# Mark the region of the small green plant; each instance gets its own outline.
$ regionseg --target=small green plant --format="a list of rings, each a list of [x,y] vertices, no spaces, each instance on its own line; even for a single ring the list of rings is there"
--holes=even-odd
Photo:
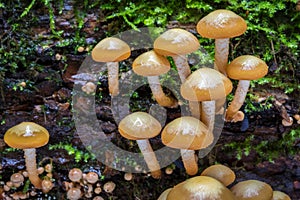
[[[300,152],[300,148],[295,145],[300,136],[300,127],[283,134],[281,138],[275,141],[263,140],[257,142],[258,140],[255,135],[250,135],[246,137],[243,141],[232,142],[224,145],[223,150],[224,151],[228,152],[228,150],[235,152],[237,160],[241,160],[243,156],[249,156],[251,151],[257,154],[257,162],[264,160],[272,161],[276,158],[281,155],[294,155]]]
[[[49,145],[49,150],[54,150],[61,149],[66,150],[69,155],[73,155],[75,160],[77,163],[83,161],[83,162],[87,162],[90,160],[94,160],[96,159],[95,154],[91,153],[91,147],[86,147],[86,150],[88,151],[81,150],[76,147],[72,146],[71,144],[67,144],[60,142],[59,144],[51,145]]]

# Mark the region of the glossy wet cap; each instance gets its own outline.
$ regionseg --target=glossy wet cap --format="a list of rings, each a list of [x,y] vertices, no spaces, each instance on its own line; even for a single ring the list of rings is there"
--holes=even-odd
[[[218,164],[207,167],[206,169],[202,171],[201,175],[204,176],[208,176],[214,178],[222,183],[226,186],[227,186],[234,182],[234,181],[236,177],[234,172],[228,167],[224,165]]]
[[[170,64],[167,58],[163,56],[158,54],[155,51],[151,50],[153,51],[146,52],[137,57],[134,61],[132,65],[132,68],[135,73],[142,76],[159,76],[159,75],[167,73],[170,69]]]
[[[188,100],[191,101],[209,101],[223,98],[227,96],[232,90],[232,82],[225,76],[221,73],[216,70],[209,68],[200,68],[192,73],[182,85],[180,91],[183,98]]]
[[[47,144],[49,140],[49,132],[43,127],[33,122],[23,122],[7,130],[4,136],[4,140],[7,145],[13,148],[23,149],[36,148],[43,146]]]
[[[96,45],[92,51],[91,56],[92,54],[92,59],[98,62],[118,62],[126,59],[130,56],[131,52],[130,48],[127,43],[117,38],[111,37],[109,37],[102,40]]]
[[[227,64],[226,72],[229,78],[237,80],[255,80],[264,77],[268,72],[268,67],[266,63],[262,60],[261,59],[251,55],[245,55],[235,58],[228,66]]]
[[[154,117],[149,114],[145,112],[135,112],[133,113],[128,115],[121,120],[118,127],[120,134],[124,137],[128,139],[133,140],[148,139],[157,136],[160,132],[162,128],[160,123]]]
[[[196,176],[178,184],[171,190],[167,196],[167,200],[235,200],[234,196],[230,190],[217,180],[213,178],[206,176]]]
[[[256,180],[247,180],[238,183],[231,188],[232,193],[236,196],[238,200],[272,200],[273,192],[273,191],[270,185],[264,182]]]
[[[243,34],[246,30],[247,29],[247,25],[244,19],[238,15],[231,11],[223,9],[213,11],[206,16],[201,19],[197,24],[196,29],[197,27],[197,32],[203,37],[207,38],[216,39],[229,38],[236,37]]]
[[[199,120],[193,117],[187,116],[177,118],[166,125],[163,130],[161,135],[162,143],[169,147],[181,149],[185,149],[196,150],[200,149],[205,148],[212,143],[213,139],[213,134],[209,132],[207,126]]]
[[[195,51],[199,48],[200,45],[198,39],[191,33],[183,29],[175,28],[168,30],[158,37],[154,42],[154,48],[155,52],[159,53],[159,54],[167,56],[180,55],[185,55],[191,53]]]
[[[273,195],[272,200],[291,200],[291,199],[288,195],[283,192],[279,191],[273,191]]]

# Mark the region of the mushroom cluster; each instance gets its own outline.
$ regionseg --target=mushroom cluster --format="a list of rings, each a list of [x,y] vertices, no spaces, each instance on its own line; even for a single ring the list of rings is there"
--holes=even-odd
[[[201,199],[214,200],[231,200],[235,199],[240,200],[291,200],[288,195],[280,191],[273,191],[272,187],[268,184],[262,181],[256,180],[248,180],[237,182],[235,173],[231,169],[224,165],[217,164],[209,167],[203,170],[200,176],[196,176],[188,179],[178,184],[171,188],[167,188],[158,198],[158,200],[180,200],[184,199],[195,200]]]

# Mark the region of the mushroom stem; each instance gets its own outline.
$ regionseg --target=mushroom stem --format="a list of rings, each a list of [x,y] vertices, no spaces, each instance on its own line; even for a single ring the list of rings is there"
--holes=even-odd
[[[226,38],[222,39],[216,39],[215,42],[215,64],[214,68],[219,71],[225,75],[226,75],[226,66],[228,62],[229,46],[229,38]]]
[[[150,88],[155,99],[158,103],[159,105],[168,107],[173,108],[178,106],[178,105],[177,101],[173,98],[165,95],[159,81],[159,77],[157,76],[149,76],[147,77]]]
[[[235,93],[234,97],[232,101],[228,107],[226,113],[225,119],[226,121],[230,121],[234,120],[234,117],[239,110],[242,106],[245,100],[247,93],[248,90],[250,85],[250,81],[248,80],[239,80],[239,82],[236,90]]]
[[[215,118],[215,101],[204,101],[200,104],[202,105],[201,112],[201,120],[208,128],[209,132],[213,133]]]
[[[118,78],[119,72],[119,63],[117,62],[107,62],[108,74],[108,79],[109,93],[113,96],[114,96],[118,95],[119,91],[119,83]]]
[[[198,170],[198,165],[196,161],[195,151],[193,150],[184,149],[180,149],[182,159],[184,166],[186,170],[186,173],[190,175],[193,175],[197,174]]]
[[[176,55],[172,56],[173,59],[175,64],[178,71],[179,76],[182,83],[185,82],[186,79],[191,73],[190,67],[187,61],[187,57],[182,55]]]
[[[189,107],[191,114],[191,116],[196,117],[194,118],[200,119],[201,117],[201,103],[197,101],[189,101]]]
[[[155,155],[151,146],[149,140],[145,139],[143,140],[136,140],[140,150],[144,157],[144,159],[148,167],[151,172],[152,177],[156,179],[158,179],[161,177],[161,173],[160,166]]]
[[[24,153],[26,168],[30,182],[38,189],[42,189],[42,180],[39,178],[37,170],[36,159],[36,149],[34,148],[30,148],[32,149],[24,149]]]

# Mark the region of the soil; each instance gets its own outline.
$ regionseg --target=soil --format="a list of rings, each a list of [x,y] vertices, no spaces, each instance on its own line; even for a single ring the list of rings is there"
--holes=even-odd
[[[132,199],[155,200],[166,189],[190,177],[185,172],[179,159],[170,165],[175,170],[169,175],[164,172],[166,167],[162,168],[163,173],[161,179],[157,180],[152,178],[148,172],[134,173],[132,181],[123,180],[125,172],[113,169],[96,159],[75,160],[76,156],[63,148],[55,148],[50,151],[49,147],[60,143],[69,145],[81,152],[88,152],[83,143],[84,138],[78,132],[84,132],[89,133],[93,131],[93,127],[75,127],[74,117],[87,118],[92,114],[88,111],[81,116],[74,116],[74,108],[84,111],[88,110],[88,96],[82,96],[74,102],[74,79],[73,75],[77,74],[78,70],[88,55],[87,51],[80,52],[56,47],[52,40],[55,55],[50,56],[43,51],[37,56],[37,62],[45,67],[43,71],[29,70],[19,70],[16,74],[6,73],[3,90],[4,98],[0,100],[0,125],[0,194],[4,185],[13,173],[26,170],[22,151],[9,149],[3,140],[4,133],[11,127],[23,121],[33,121],[45,127],[50,132],[50,140],[48,145],[37,149],[37,159],[41,167],[52,162],[54,187],[48,194],[44,194],[38,190],[36,195],[29,199],[66,199],[67,190],[65,186],[65,181],[70,182],[68,175],[69,170],[75,167],[79,168],[85,173],[92,171],[96,172],[101,178],[97,183],[102,187],[107,181],[113,181],[116,185],[116,189],[111,193],[102,191],[99,195],[106,199]],[[294,200],[300,199],[300,158],[299,151],[300,143],[299,139],[293,144],[296,154],[290,155],[283,149],[277,157],[270,161],[253,150],[237,159],[237,151],[223,147],[233,142],[242,143],[248,136],[253,135],[253,139],[249,145],[255,145],[263,141],[278,141],[286,134],[300,126],[295,121],[292,126],[286,127],[280,123],[285,113],[291,115],[299,113],[299,101],[297,95],[287,96],[281,91],[268,88],[256,88],[261,99],[271,94],[275,97],[272,108],[259,112],[253,112],[247,115],[248,121],[236,123],[225,123],[223,127],[219,127],[222,132],[217,143],[209,154],[198,161],[200,167],[199,173],[205,168],[217,162],[229,166],[236,174],[236,183],[244,180],[255,179],[263,181],[271,185],[273,189],[285,192]],[[99,77],[95,98],[94,113],[103,131],[99,134],[123,149],[134,152],[138,152],[137,146],[134,142],[126,140],[119,135],[117,128],[117,122],[113,103],[108,91],[107,77],[105,73]],[[139,110],[156,113],[158,118],[161,110],[157,109],[155,101],[151,97],[148,85],[146,84],[137,90],[138,97],[130,97],[131,111]],[[86,18],[84,31],[87,41],[96,41],[104,37],[104,33],[111,30],[112,25],[103,23],[99,32],[95,33],[92,29],[100,23],[96,15],[90,15]],[[73,28],[67,23],[70,15],[66,12],[56,19],[57,26],[65,31],[66,37]],[[117,162],[112,151],[102,152],[106,162],[110,164],[115,163],[121,167],[126,161]],[[170,121],[182,115],[180,109],[166,109],[166,120]],[[42,23],[39,28],[32,27],[35,33],[44,35],[46,41],[51,41],[48,37],[49,30]],[[27,79],[35,81],[33,86],[25,86],[23,90],[12,88],[13,83],[17,84]],[[162,148],[162,144],[159,136],[150,140],[154,149]],[[9,196],[24,189],[24,186],[5,192],[5,195]],[[124,116],[127,111],[122,111],[121,102],[117,102],[119,118]],[[123,69],[129,66],[130,60],[123,63]],[[92,197],[82,197],[82,199],[92,199],[96,194],[92,192]],[[28,185],[28,191],[35,191],[32,185]],[[61,55],[65,57],[64,62],[57,57]],[[135,52],[131,58],[135,57],[142,52]],[[126,76],[127,71],[125,69],[120,76]],[[283,107],[276,106],[276,102],[282,103]],[[82,191],[87,192],[83,186]],[[92,187],[98,187],[95,183]]]

